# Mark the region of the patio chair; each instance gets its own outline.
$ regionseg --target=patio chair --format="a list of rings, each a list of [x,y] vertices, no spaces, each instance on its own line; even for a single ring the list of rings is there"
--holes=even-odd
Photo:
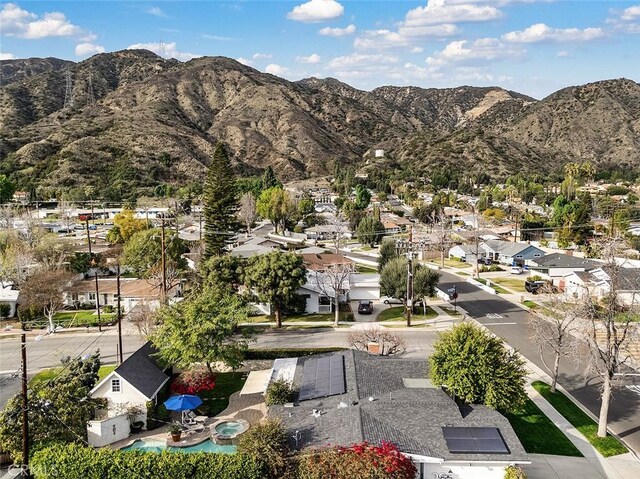
[[[192,411],[190,411],[186,413],[187,421],[191,422],[202,423],[207,422],[205,421],[209,418],[207,416],[197,415]]]

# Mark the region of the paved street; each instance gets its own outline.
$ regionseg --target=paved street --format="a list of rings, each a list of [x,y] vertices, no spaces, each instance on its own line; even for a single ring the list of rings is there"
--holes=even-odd
[[[477,320],[503,339],[541,369],[547,371],[540,358],[537,346],[530,341],[528,327],[528,312],[498,295],[493,295],[483,291],[452,274],[443,272],[439,288],[444,291],[455,284],[459,295],[457,304]],[[625,379],[623,384],[615,390],[609,412],[610,429],[624,439],[636,452],[640,452],[640,395],[624,386],[640,381],[637,377]],[[574,362],[568,359],[563,359],[561,365],[559,383],[593,413],[598,416],[600,406],[599,393],[599,380],[595,375],[587,373],[585,362]],[[552,356],[545,356],[546,364],[552,364]]]

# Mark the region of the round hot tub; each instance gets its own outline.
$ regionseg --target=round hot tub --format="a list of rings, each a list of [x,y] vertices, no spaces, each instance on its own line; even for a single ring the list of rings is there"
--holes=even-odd
[[[249,427],[249,423],[241,418],[236,420],[224,420],[217,423],[212,426],[212,437],[216,444],[234,444],[237,437],[247,431]]]

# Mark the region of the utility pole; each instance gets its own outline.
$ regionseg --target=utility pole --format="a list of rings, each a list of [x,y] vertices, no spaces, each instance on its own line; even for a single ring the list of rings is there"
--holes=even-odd
[[[412,230],[411,226],[409,233],[409,248],[407,266],[407,305],[406,310],[407,326],[410,327],[411,325],[411,319],[413,304],[413,249]]]
[[[28,469],[29,453],[29,437],[28,418],[27,367],[26,333],[24,327],[24,321],[22,321],[21,342],[22,378],[21,376],[22,383],[21,387],[22,405],[22,472],[21,477],[27,479],[31,477]]]
[[[117,313],[118,335],[119,364],[123,364],[123,356],[122,333],[122,323],[121,300],[121,293],[120,270],[120,260],[118,259],[116,264],[117,272],[116,280],[117,294]]]
[[[162,276],[162,288],[161,286],[162,302],[164,303],[166,300],[167,289],[166,278],[166,264],[165,241],[165,225],[164,214],[161,219],[161,254]]]
[[[99,287],[97,269],[94,275],[95,285],[96,309],[98,321],[98,328],[100,332],[102,331],[101,326],[101,318],[99,296]],[[91,244],[90,232],[89,227],[89,217],[85,217],[86,225],[87,237],[89,253],[91,258],[91,265],[94,266],[96,265],[95,260],[93,256]]]

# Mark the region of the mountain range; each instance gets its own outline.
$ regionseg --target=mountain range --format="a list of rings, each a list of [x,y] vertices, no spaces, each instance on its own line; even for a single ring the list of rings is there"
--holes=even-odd
[[[640,85],[628,79],[607,80],[563,89],[539,101],[525,95],[496,87],[481,88],[466,86],[444,89],[384,86],[370,91],[361,91],[334,79],[309,78],[293,82],[255,70],[226,57],[204,57],[185,62],[166,60],[144,49],[100,54],[78,63],[53,58],[8,60],[1,63],[0,111],[1,171],[13,176],[19,185],[35,184],[57,188],[93,186],[100,188],[154,187],[161,183],[200,182],[217,140],[225,143],[240,175],[256,174],[270,164],[283,180],[326,175],[336,164],[363,167],[370,165],[403,168],[418,172],[447,168],[466,173],[483,172],[499,179],[517,172],[542,174],[560,170],[567,161],[590,161],[602,167],[640,168]],[[374,149],[385,149],[384,160],[372,158]]]

